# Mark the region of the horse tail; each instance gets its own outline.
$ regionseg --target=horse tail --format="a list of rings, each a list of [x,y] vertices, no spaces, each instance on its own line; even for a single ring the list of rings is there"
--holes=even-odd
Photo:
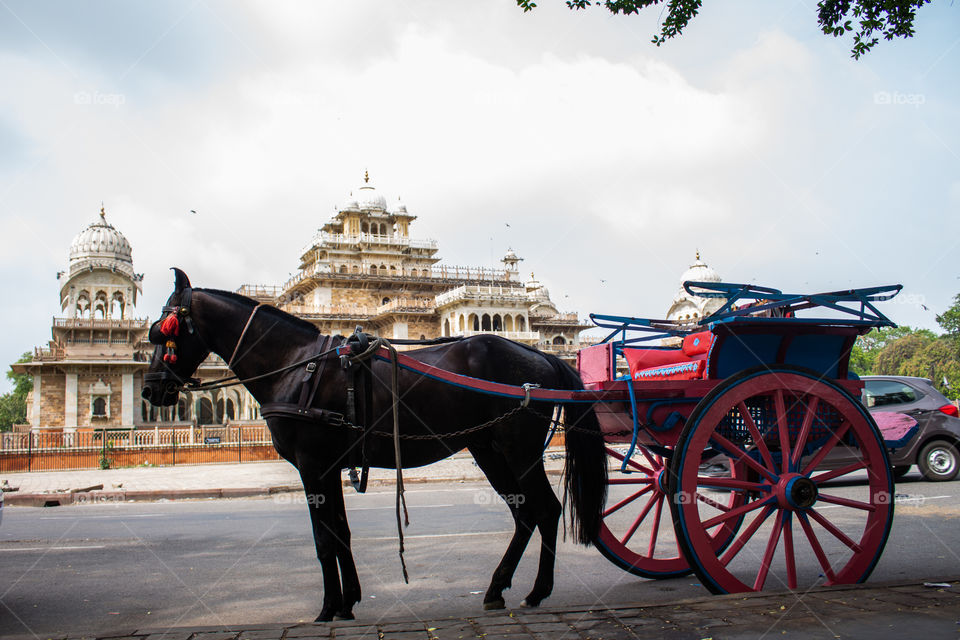
[[[598,535],[607,494],[607,463],[605,446],[598,420],[591,404],[583,403],[565,403],[564,408],[564,419],[566,460],[564,472],[564,505],[570,504],[570,527],[575,542],[587,545],[592,544]],[[581,379],[574,369],[565,363],[558,362],[564,389],[579,390],[584,388]]]

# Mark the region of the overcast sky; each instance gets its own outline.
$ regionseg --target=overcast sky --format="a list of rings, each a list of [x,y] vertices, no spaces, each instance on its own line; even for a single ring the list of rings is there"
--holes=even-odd
[[[960,6],[940,0],[919,12],[915,39],[882,44],[860,61],[849,58],[850,43],[820,34],[813,2],[709,0],[682,38],[658,48],[648,42],[657,29],[658,8],[628,18],[597,10],[570,12],[561,0],[542,0],[536,12],[523,14],[512,0],[296,2],[36,2],[0,0],[0,259],[5,306],[0,324],[0,363],[50,339],[50,319],[59,314],[57,272],[66,268],[70,241],[106,207],[107,219],[131,240],[135,270],[145,274],[138,316],[155,318],[173,283],[169,266],[183,267],[196,285],[236,290],[243,283],[279,284],[296,270],[301,249],[369,170],[372,183],[392,202],[400,196],[416,219],[411,235],[438,240],[446,264],[497,266],[509,246],[523,258],[522,271],[544,281],[561,310],[662,317],[696,251],[726,279],[807,292],[902,282],[901,302],[883,307],[896,322],[929,327],[960,290]]]

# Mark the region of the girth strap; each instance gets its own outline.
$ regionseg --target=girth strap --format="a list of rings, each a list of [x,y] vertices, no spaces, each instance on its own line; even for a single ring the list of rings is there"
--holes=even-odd
[[[327,410],[313,407],[305,409],[296,404],[290,403],[272,402],[263,404],[260,411],[262,417],[266,419],[277,417],[284,418],[291,418],[310,423],[320,423],[332,426],[339,426],[344,424],[345,420],[342,414]]]

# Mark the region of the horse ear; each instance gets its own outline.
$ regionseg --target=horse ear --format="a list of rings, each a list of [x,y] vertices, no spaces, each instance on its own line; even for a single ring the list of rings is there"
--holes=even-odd
[[[175,267],[170,268],[175,272],[175,291],[181,291],[187,288],[191,288],[191,285],[189,279],[185,273],[181,270]]]

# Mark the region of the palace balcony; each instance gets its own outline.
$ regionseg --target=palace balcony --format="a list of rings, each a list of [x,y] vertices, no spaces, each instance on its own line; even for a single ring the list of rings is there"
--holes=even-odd
[[[485,286],[481,285],[464,285],[436,296],[436,306],[441,307],[449,305],[459,301],[465,301],[490,302],[508,305],[526,305],[530,300],[528,295],[522,287]]]
[[[148,321],[145,319],[102,319],[80,318],[53,318],[53,327],[57,329],[82,329],[87,330],[91,329],[104,330],[144,329],[148,327]]]

